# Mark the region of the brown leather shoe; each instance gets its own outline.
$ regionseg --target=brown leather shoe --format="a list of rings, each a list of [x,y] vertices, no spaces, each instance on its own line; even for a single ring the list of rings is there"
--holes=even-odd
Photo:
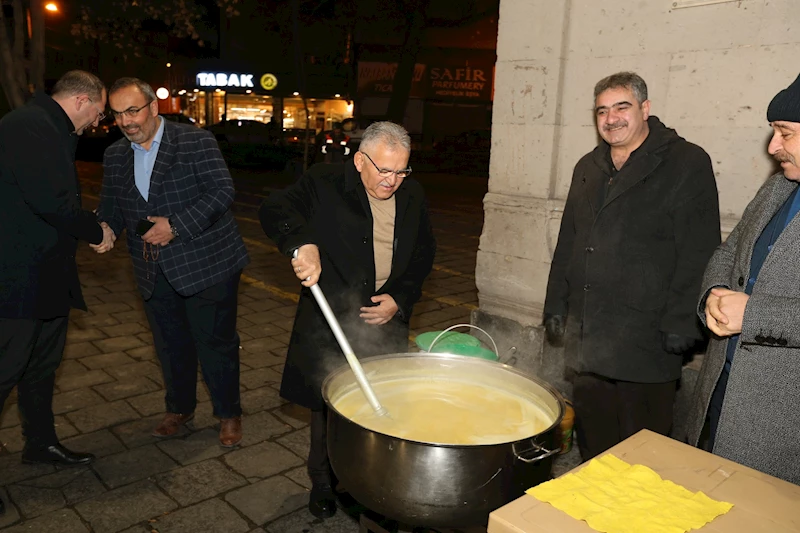
[[[221,425],[219,437],[221,446],[226,447],[234,447],[240,443],[243,439],[241,417],[233,417],[234,418],[221,419]]]
[[[181,426],[185,424],[194,418],[194,413],[184,414],[170,413],[166,413],[163,419],[157,427],[152,431],[152,436],[160,438],[164,438],[171,437],[177,434]]]

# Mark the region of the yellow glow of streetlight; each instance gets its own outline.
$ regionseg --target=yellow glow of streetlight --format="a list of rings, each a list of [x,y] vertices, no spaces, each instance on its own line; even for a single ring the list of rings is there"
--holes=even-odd
[[[166,67],[169,68],[172,66],[171,63],[166,63]]]
[[[53,12],[58,12],[58,7],[56,3],[50,2],[45,5],[45,9],[48,11]]]

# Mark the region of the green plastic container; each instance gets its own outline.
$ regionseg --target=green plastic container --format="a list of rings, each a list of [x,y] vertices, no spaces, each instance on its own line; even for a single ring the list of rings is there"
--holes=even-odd
[[[464,356],[477,357],[488,360],[497,361],[499,357],[493,351],[480,346],[454,345],[448,345],[452,349],[439,351],[438,344],[434,346],[434,352],[445,353],[451,353]]]
[[[448,353],[465,356],[476,357],[494,361],[498,361],[498,356],[492,351],[481,346],[480,340],[470,335],[456,332],[448,332],[441,336],[431,350],[430,345],[442,331],[435,331],[421,334],[415,340],[418,347],[423,351],[435,353]]]
[[[449,350],[442,350],[443,346],[451,345],[466,346],[480,346],[480,340],[470,335],[458,332],[450,331],[441,336],[436,342],[434,346],[434,352],[446,352]],[[418,347],[424,351],[429,352],[431,343],[443,332],[441,330],[423,333],[416,337],[415,341]]]

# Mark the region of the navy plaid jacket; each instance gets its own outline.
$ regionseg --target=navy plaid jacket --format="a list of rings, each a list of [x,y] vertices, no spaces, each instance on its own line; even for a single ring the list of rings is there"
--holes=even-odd
[[[117,235],[127,228],[127,240],[139,289],[145,300],[151,296],[158,265],[174,289],[181,295],[190,296],[226,279],[244,267],[250,261],[230,207],[234,199],[233,181],[213,135],[194,126],[166,121],[164,133],[152,174],[148,201],[144,200],[135,184],[134,175],[134,154],[130,141],[124,138],[111,145],[104,154],[104,174],[98,219],[107,222]],[[179,236],[160,248],[156,260],[143,255],[143,241],[136,233],[137,222],[148,216],[169,217]]]

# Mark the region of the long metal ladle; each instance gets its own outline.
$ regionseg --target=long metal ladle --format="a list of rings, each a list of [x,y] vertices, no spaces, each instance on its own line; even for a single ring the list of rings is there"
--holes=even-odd
[[[328,303],[321,289],[318,284],[313,284],[310,289],[326,320],[343,352],[348,363],[356,378],[357,382],[369,403],[378,416],[388,416],[388,411],[379,402],[365,374],[361,365]],[[298,253],[296,248],[293,253],[293,257],[296,258]]]

